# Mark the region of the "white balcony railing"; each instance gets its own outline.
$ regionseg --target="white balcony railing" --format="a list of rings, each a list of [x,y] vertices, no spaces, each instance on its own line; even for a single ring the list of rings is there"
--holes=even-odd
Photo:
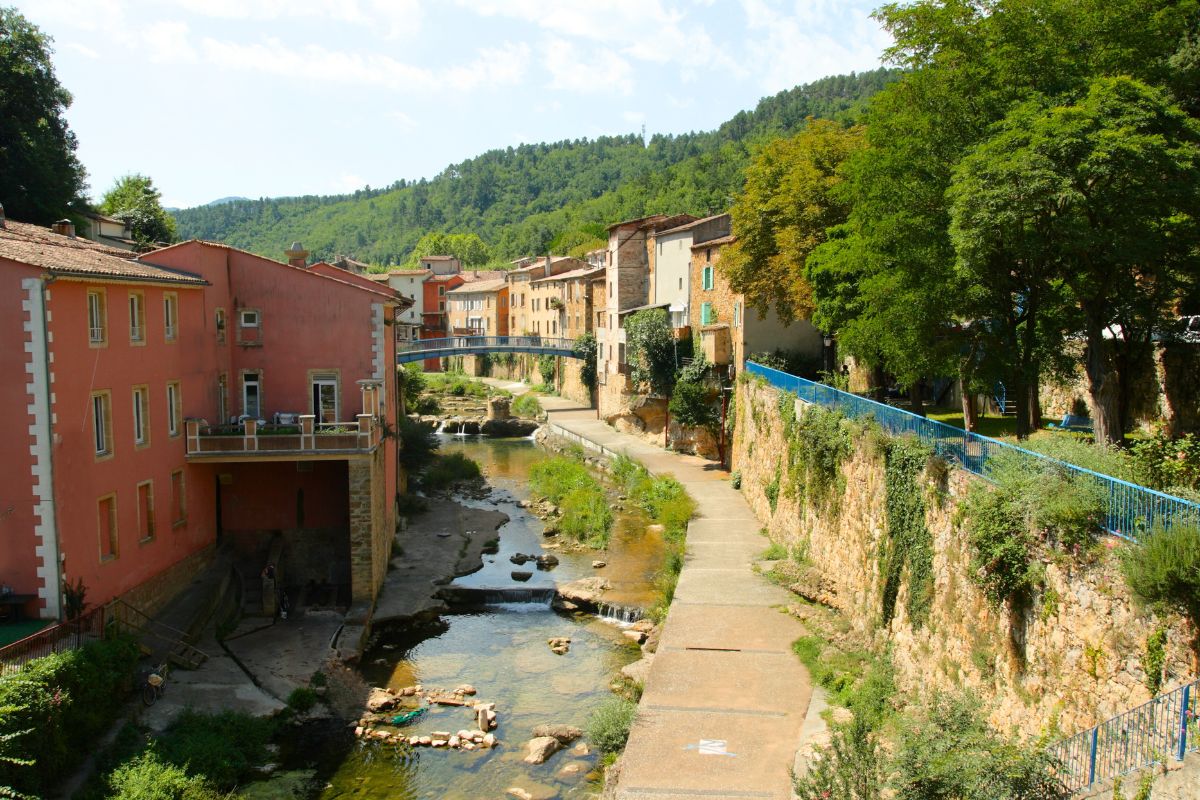
[[[295,425],[280,425],[262,424],[256,419],[247,419],[239,424],[213,426],[203,420],[191,419],[187,421],[187,456],[192,457],[246,456],[347,452],[370,452],[382,442],[383,429],[377,418],[370,414],[359,414],[355,422],[317,423],[314,415],[299,415]]]

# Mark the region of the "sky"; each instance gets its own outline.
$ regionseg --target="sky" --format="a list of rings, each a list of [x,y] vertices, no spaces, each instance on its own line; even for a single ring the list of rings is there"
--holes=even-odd
[[[254,197],[345,193],[438,174],[447,166],[498,147],[646,131],[647,135],[711,129],[760,98],[829,75],[876,68],[889,37],[870,16],[878,0],[14,0],[18,10],[52,37],[57,77],[75,98],[67,114],[96,200],[121,175],[137,172],[152,176],[168,207],[189,207],[227,196]]]

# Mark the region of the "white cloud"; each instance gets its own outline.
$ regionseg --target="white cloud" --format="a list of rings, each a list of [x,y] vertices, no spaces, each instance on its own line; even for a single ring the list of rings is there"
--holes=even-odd
[[[481,49],[474,60],[463,65],[452,67],[446,71],[444,82],[451,88],[461,91],[469,91],[479,87],[517,84],[523,78],[530,55],[530,48],[524,43],[515,44],[506,42],[500,46]]]
[[[826,76],[877,68],[882,50],[890,44],[890,37],[871,17],[867,6],[856,7],[837,0],[795,0],[788,9],[762,0],[741,0],[749,34],[745,61],[751,73],[759,76],[761,88],[768,92],[775,92]]]
[[[83,44],[75,42],[65,42],[62,46],[64,49],[73,51],[89,59],[97,59],[101,56],[97,51]]]
[[[420,28],[423,16],[420,0],[172,0],[178,6],[200,15],[223,19],[273,21],[306,17],[369,26],[391,39],[414,35]]]
[[[196,61],[197,54],[189,39],[189,28],[184,22],[162,21],[149,24],[138,32],[143,50],[150,61],[156,63],[191,63]]]
[[[392,89],[423,88],[432,84],[433,76],[429,70],[402,63],[388,56],[332,51],[318,45],[309,45],[293,50],[276,38],[268,38],[263,43],[247,44],[204,38],[202,46],[206,59],[217,66],[276,75],[309,81],[332,83],[369,85]]]
[[[630,94],[633,89],[633,70],[629,62],[608,50],[596,51],[574,46],[566,40],[557,38],[549,41],[544,48],[544,64],[551,77],[549,88],[585,93],[607,93]]]
[[[629,111],[627,110],[621,115],[624,120],[632,124],[639,125],[644,123],[646,118],[646,114],[639,111]]]
[[[332,190],[340,192],[351,192],[365,187],[367,183],[365,179],[355,173],[341,172],[336,179],[331,182],[330,187]]]
[[[415,120],[408,114],[399,110],[394,110],[387,113],[387,117],[395,121],[399,129],[407,131],[415,128],[417,124]]]

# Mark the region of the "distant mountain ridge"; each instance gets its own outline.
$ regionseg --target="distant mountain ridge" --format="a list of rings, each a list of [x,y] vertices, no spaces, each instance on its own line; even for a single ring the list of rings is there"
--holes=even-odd
[[[205,207],[216,206],[234,202],[244,201],[248,201],[251,199],[241,196],[226,196],[209,202],[209,203],[204,204]]]
[[[250,199],[226,197],[203,206],[174,212],[181,237],[217,240],[274,258],[297,239],[317,258],[330,259],[343,254],[378,265],[400,265],[426,232],[477,233],[489,244],[498,260],[546,251],[569,231],[596,231],[600,225],[649,213],[722,212],[742,183],[742,172],[756,143],[797,131],[809,116],[855,121],[865,100],[899,76],[895,69],[829,77],[762,99],[752,111],[742,111],[713,131],[652,137],[646,144],[637,134],[527,145],[492,151],[448,167],[432,179],[399,181],[383,189],[366,188],[347,195]]]

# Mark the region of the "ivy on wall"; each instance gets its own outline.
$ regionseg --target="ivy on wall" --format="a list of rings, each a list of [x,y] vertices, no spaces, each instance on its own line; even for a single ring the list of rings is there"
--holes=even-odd
[[[925,491],[918,481],[931,457],[931,450],[914,437],[891,439],[885,450],[885,478],[887,534],[880,552],[881,574],[884,580],[882,596],[882,622],[886,626],[895,615],[895,608],[901,585],[907,580],[908,588],[906,609],[913,628],[921,628],[928,619],[934,589],[932,536],[926,524]]]
[[[854,449],[847,418],[840,412],[817,406],[807,407],[801,416],[796,413],[796,394],[780,393],[779,411],[783,424],[784,437],[788,445],[786,464],[788,482],[785,488],[786,495],[836,515],[840,505],[832,501],[841,496],[845,489],[842,467]]]

